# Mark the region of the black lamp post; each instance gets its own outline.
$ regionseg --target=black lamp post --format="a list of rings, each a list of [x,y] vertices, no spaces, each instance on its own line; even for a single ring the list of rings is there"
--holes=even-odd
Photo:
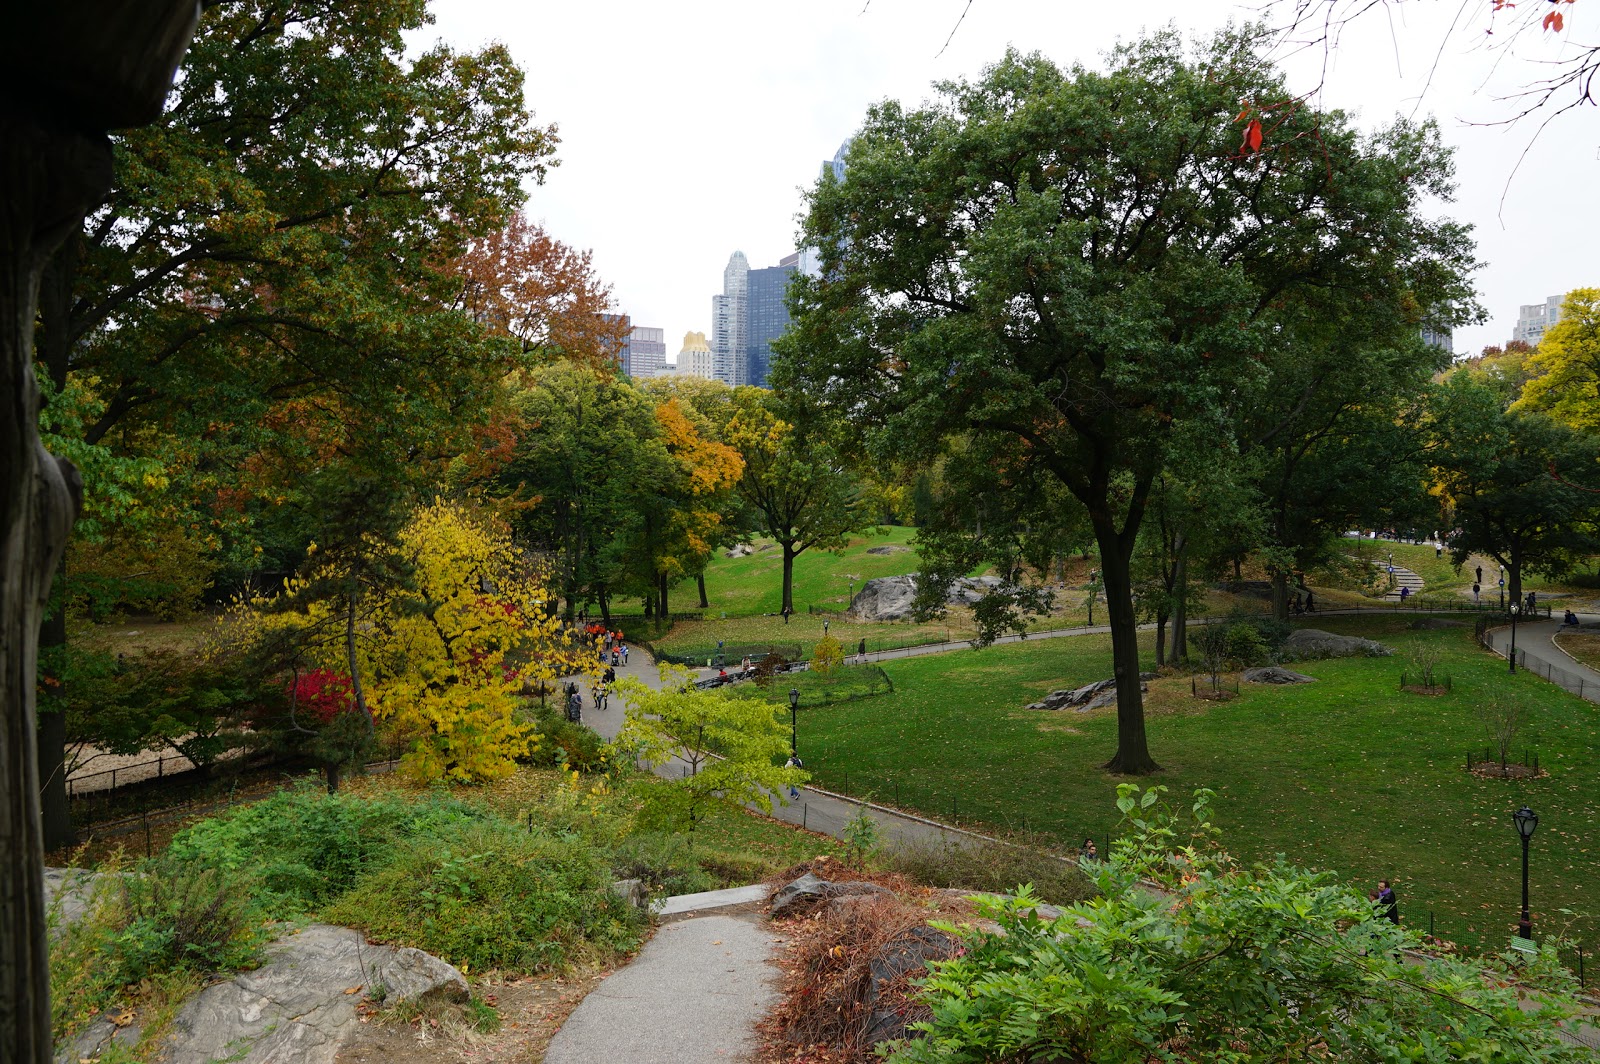
[[[1522,849],[1522,902],[1518,933],[1523,939],[1532,939],[1532,932],[1529,907],[1529,846],[1531,838],[1538,827],[1539,818],[1530,808],[1525,805],[1513,814],[1514,823],[1521,839]]]
[[[791,708],[791,756],[798,761],[797,748],[797,712],[800,694],[797,688],[792,687],[789,692],[789,700]]]
[[[1511,634],[1509,660],[1509,672],[1514,675],[1516,671],[1516,627],[1519,610],[1519,604],[1514,601],[1510,604]]]
[[[1501,610],[1504,609],[1506,604],[1505,599],[1506,571],[1503,565],[1500,569],[1499,588]]]

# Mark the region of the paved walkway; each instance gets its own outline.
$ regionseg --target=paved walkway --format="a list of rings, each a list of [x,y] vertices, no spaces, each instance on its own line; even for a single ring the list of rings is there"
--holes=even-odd
[[[587,995],[547,1047],[545,1064],[721,1064],[750,1057],[757,1046],[753,1028],[777,1000],[776,970],[771,961],[780,939],[761,914],[709,915],[664,924],[633,961],[611,975]]]
[[[1553,639],[1562,626],[1558,620],[1542,620],[1517,624],[1515,634],[1518,659],[1518,666],[1592,702],[1600,703],[1600,672],[1577,661],[1559,647]],[[1510,650],[1513,629],[1508,625],[1490,629],[1486,634],[1491,648],[1504,657]],[[1600,618],[1593,614],[1578,614],[1579,622],[1594,622]]]

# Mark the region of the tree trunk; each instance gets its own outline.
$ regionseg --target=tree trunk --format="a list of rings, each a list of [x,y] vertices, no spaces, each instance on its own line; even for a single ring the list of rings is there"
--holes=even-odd
[[[1175,556],[1173,587],[1174,591],[1171,642],[1169,661],[1176,664],[1186,661],[1188,656],[1187,647],[1187,538],[1180,536]]]
[[[1101,574],[1113,646],[1113,673],[1116,683],[1118,710],[1118,746],[1115,756],[1103,766],[1114,774],[1147,775],[1160,770],[1148,751],[1141,690],[1137,622],[1132,596],[1132,581],[1130,564],[1132,535],[1125,547],[1111,519],[1106,517],[1095,520],[1095,531],[1100,550]]]
[[[1271,575],[1271,600],[1274,619],[1283,623],[1287,623],[1289,619],[1289,592],[1288,571],[1275,568]]]
[[[658,584],[657,590],[659,614],[661,621],[665,622],[670,619],[669,591],[667,575],[665,571],[660,571],[657,576]]]
[[[0,863],[0,1043],[20,1064],[47,1064],[52,1058],[46,918],[42,875],[44,851],[37,758],[38,728],[35,699],[38,640],[49,589],[81,500],[81,482],[73,466],[46,453],[36,432],[40,398],[33,370],[33,338],[39,277],[49,255],[65,234],[78,225],[88,205],[101,196],[111,180],[111,153],[105,137],[71,133],[32,122],[8,100],[0,102],[0,852],[7,856]]]
[[[709,609],[709,604],[704,572],[703,570],[696,575],[699,597],[699,608],[703,610]]]
[[[352,690],[358,709],[361,713],[370,735],[375,729],[375,721],[366,701],[356,653],[355,632],[356,599],[353,592],[347,596],[347,611],[345,637],[347,664],[350,676]]]
[[[1155,640],[1156,666],[1158,670],[1165,665],[1165,632],[1168,621],[1168,613],[1159,611],[1156,618],[1156,636]]]
[[[602,623],[609,631],[612,626],[609,604],[609,594],[606,583],[602,582],[597,585],[597,596],[602,615]]]
[[[797,553],[793,548],[793,541],[782,542],[782,584],[781,609],[792,615],[794,611],[793,598],[793,565]]]
[[[328,794],[337,794],[339,790],[340,774],[340,766],[337,762],[324,762],[325,781]]]

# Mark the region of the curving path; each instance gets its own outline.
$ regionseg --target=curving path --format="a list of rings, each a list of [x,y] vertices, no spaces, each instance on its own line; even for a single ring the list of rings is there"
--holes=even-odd
[[[1600,672],[1577,661],[1558,646],[1553,638],[1562,627],[1559,621],[1544,620],[1520,623],[1516,627],[1516,643],[1519,667],[1590,701],[1600,703]],[[1509,654],[1511,642],[1511,627],[1507,625],[1489,630],[1486,634],[1491,648],[1503,657]],[[1579,614],[1580,621],[1593,621],[1600,618],[1592,614]]]

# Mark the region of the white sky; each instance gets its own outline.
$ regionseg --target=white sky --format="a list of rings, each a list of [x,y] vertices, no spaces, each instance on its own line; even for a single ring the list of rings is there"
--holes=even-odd
[[[967,0],[678,0],[590,0],[586,3],[433,0],[437,23],[419,36],[471,49],[492,40],[505,41],[527,74],[527,102],[540,121],[560,126],[560,166],[530,197],[528,211],[562,241],[593,250],[595,266],[635,324],[664,328],[671,359],[688,329],[710,332],[710,301],[731,251],[744,250],[753,267],[771,266],[793,249],[800,194],[877,99],[923,100],[935,79],[974,77],[1008,45],[1091,66],[1115,40],[1170,21],[1189,30],[1208,30],[1256,9],[1230,0],[1146,0],[1138,5],[1091,0],[976,0],[941,55]],[[1487,0],[1467,0],[1464,31],[1449,39],[1422,108],[1438,117],[1457,153],[1459,198],[1443,211],[1474,225],[1485,269],[1475,279],[1490,322],[1455,333],[1457,353],[1509,340],[1518,305],[1600,282],[1600,110],[1583,107],[1559,118],[1542,134],[1507,189],[1513,165],[1536,131],[1529,121],[1511,128],[1474,126],[1507,113],[1497,98],[1539,75],[1529,61],[1507,61],[1493,72],[1494,55],[1481,50]],[[1454,0],[1414,0],[1364,16],[1334,55],[1323,103],[1353,111],[1371,125],[1412,108],[1459,4]],[[1563,39],[1593,40],[1595,19],[1589,4],[1571,4]],[[1528,34],[1516,46],[1523,60],[1556,58],[1562,47],[1551,34]],[[1315,85],[1321,56],[1289,63],[1297,91]]]

